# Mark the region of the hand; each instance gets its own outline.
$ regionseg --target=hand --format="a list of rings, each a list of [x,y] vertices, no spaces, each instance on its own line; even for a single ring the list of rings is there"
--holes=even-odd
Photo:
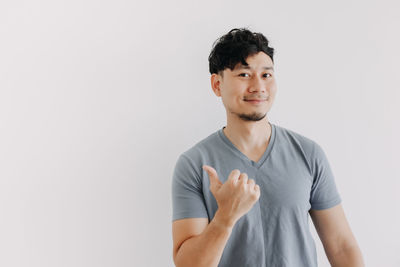
[[[230,174],[226,182],[222,183],[219,179],[218,175],[215,169],[207,165],[203,165],[203,169],[208,173],[210,181],[210,190],[216,199],[218,206],[218,212],[222,221],[228,226],[233,226],[240,217],[247,213],[258,200],[260,196],[260,189],[253,179],[248,179],[247,173],[240,173],[239,169],[234,169]]]

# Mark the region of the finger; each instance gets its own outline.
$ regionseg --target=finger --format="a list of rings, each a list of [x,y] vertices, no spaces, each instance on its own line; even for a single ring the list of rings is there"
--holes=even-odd
[[[232,184],[236,184],[238,181],[240,175],[240,171],[237,169],[233,169],[235,170],[232,170],[228,178],[228,181],[232,183]]]
[[[245,173],[241,173],[239,177],[240,183],[243,184],[247,184],[248,180],[248,175]]]
[[[254,179],[250,179],[248,183],[251,190],[257,192],[255,191],[259,190],[259,186],[256,184]],[[257,188],[258,186],[258,190]]]
[[[219,180],[218,175],[216,171],[213,167],[207,165],[203,165],[203,170],[204,170],[208,173],[210,181],[210,184],[213,184],[222,185],[222,182]]]
[[[258,199],[260,197],[261,193],[259,185],[256,184],[254,187],[254,191],[256,194]]]
[[[248,182],[249,187],[252,189],[254,189],[255,184],[255,180],[253,179],[249,179]]]

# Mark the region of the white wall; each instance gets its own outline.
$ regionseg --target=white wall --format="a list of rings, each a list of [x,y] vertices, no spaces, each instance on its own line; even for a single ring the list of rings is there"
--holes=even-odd
[[[73,1],[1,1],[0,9],[0,266],[97,266],[172,266],[171,201],[170,186],[173,168],[178,155],[227,123],[221,100],[214,95],[210,86],[207,58],[214,40],[234,27],[246,27],[265,34],[276,51],[275,60],[278,94],[269,116],[271,122],[293,130],[316,141],[324,148],[334,172],[346,214],[368,266],[400,266],[399,154],[400,74],[399,3],[395,1],[235,1],[164,1],[150,2],[77,0]],[[312,227],[318,250],[320,267],[329,266],[320,241]]]

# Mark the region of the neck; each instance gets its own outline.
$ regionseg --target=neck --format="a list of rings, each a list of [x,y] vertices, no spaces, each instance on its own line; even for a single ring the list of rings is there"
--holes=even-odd
[[[261,149],[268,145],[270,138],[272,129],[270,124],[268,120],[266,115],[262,120],[256,122],[252,121],[247,121],[239,120],[233,121],[228,119],[226,128],[224,126],[223,132],[232,143],[242,151],[251,151],[257,149]]]

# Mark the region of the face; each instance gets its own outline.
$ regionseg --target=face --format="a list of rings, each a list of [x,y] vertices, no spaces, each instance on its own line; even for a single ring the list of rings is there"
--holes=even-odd
[[[257,121],[262,120],[270,109],[275,98],[277,90],[273,67],[273,63],[270,57],[263,52],[259,52],[252,56],[249,56],[246,60],[248,66],[243,65],[239,62],[232,71],[228,68],[223,71],[223,76],[216,74],[212,74],[211,78],[211,82],[213,90],[216,95],[221,97],[228,116],[236,116],[241,119],[247,121]]]

